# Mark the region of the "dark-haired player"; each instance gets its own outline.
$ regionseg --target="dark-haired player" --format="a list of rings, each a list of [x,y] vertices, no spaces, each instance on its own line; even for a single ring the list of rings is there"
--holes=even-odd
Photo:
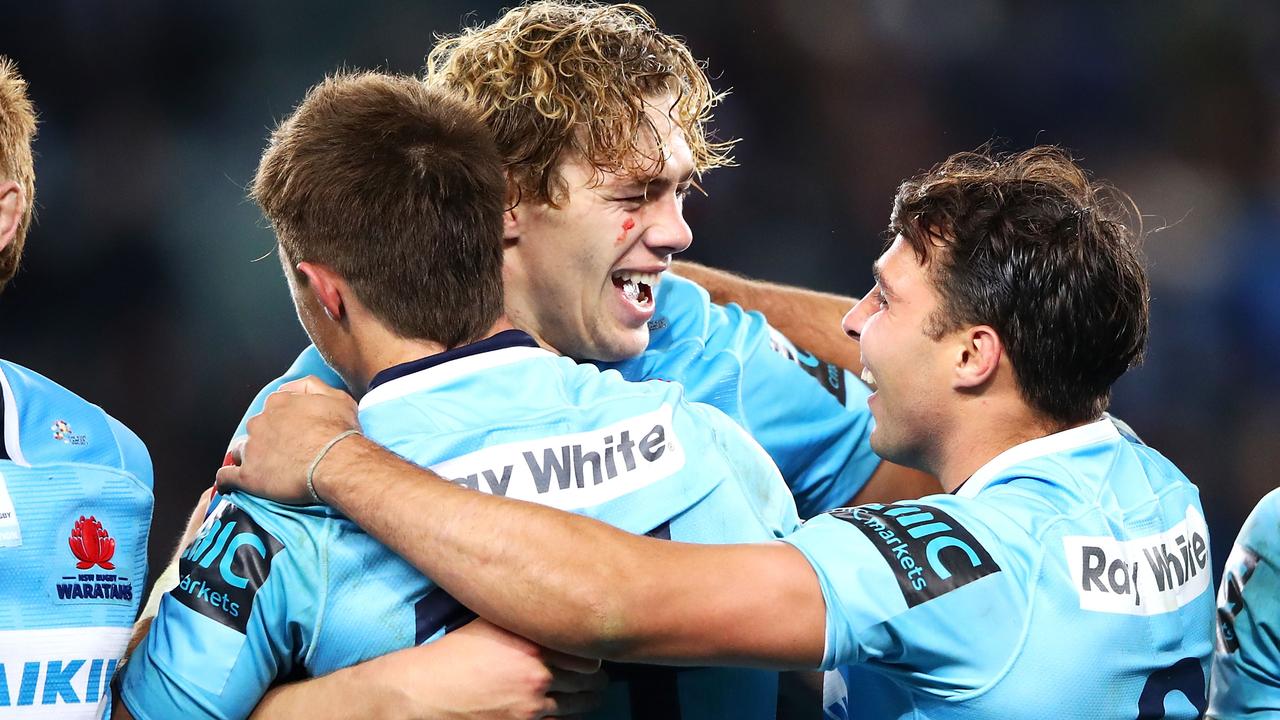
[[[366,439],[348,436],[322,456],[317,454],[331,439],[358,427],[351,399],[311,378],[272,396],[250,426],[243,467],[220,470],[222,482],[293,503],[307,496],[303,478],[312,477],[315,492],[384,541],[482,616],[553,648],[607,658],[678,664],[719,663],[760,666],[843,668],[852,707],[833,702],[829,714],[929,718],[987,717],[1192,718],[1203,712],[1213,616],[1207,533],[1196,489],[1171,463],[1149,447],[1124,437],[1104,415],[1112,384],[1142,355],[1148,332],[1148,283],[1133,236],[1110,213],[1105,194],[1060,150],[1039,147],[1010,157],[963,154],[900,186],[890,226],[896,237],[875,265],[876,286],[844,319],[875,385],[873,446],[880,455],[938,476],[948,493],[889,505],[868,504],[820,515],[782,543],[702,546],[635,537],[588,519],[468,490],[403,461]]]

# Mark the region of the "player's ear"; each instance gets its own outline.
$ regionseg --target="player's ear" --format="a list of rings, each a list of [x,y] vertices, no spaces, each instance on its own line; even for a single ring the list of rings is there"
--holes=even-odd
[[[25,206],[25,193],[20,185],[16,181],[9,180],[0,183],[0,251],[2,251],[12,243],[16,237],[17,231],[22,219]]]
[[[508,173],[507,178],[507,194],[504,200],[503,225],[503,235],[504,245],[514,244],[519,238],[520,234],[519,221],[524,209],[522,205],[521,188],[513,181]]]
[[[307,279],[307,288],[314,296],[318,303],[330,320],[337,321],[343,318],[345,311],[344,297],[347,287],[339,275],[329,268],[323,265],[304,261],[296,265],[297,272]]]
[[[1003,344],[997,332],[990,325],[973,326],[958,334],[959,341],[956,348],[954,372],[954,387],[958,389],[965,388],[977,388],[987,383],[994,375],[999,365],[1003,351]]]

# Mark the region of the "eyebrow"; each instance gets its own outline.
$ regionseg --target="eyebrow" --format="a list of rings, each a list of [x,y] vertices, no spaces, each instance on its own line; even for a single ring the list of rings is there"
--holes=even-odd
[[[691,185],[694,181],[695,171],[691,169],[682,179],[673,182],[670,178],[660,175],[649,177],[633,177],[617,181],[613,184],[615,188],[642,191],[647,195],[651,190],[662,193],[674,186],[683,187]]]
[[[873,277],[883,292],[893,297],[898,297],[891,287],[884,278],[879,261],[878,261],[873,264],[872,272]]]

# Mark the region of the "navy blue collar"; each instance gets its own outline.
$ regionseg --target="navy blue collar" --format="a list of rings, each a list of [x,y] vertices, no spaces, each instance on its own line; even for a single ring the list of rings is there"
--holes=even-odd
[[[535,340],[525,332],[511,328],[479,341],[415,360],[395,365],[379,372],[371,380],[368,387],[370,391],[386,382],[462,358],[511,347],[539,347]]]

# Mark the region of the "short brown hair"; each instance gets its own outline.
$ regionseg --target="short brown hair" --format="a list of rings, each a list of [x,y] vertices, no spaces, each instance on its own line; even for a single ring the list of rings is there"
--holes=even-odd
[[[428,339],[452,347],[483,337],[502,312],[501,248],[504,181],[500,158],[489,133],[469,107],[443,89],[430,88],[413,79],[374,73],[332,75],[311,89],[296,110],[276,128],[260,162],[251,192],[272,224],[287,259],[294,264],[305,261],[328,265],[350,283],[361,301],[395,332],[407,338]]]
[[[18,72],[16,65],[8,57],[0,56],[0,179],[16,181],[24,190],[26,202],[13,241],[0,254],[0,290],[15,276],[20,261],[27,231],[32,218],[34,203],[34,181],[35,177],[32,144],[36,131],[36,118],[34,108],[27,95],[27,84]]]
[[[1125,216],[1138,217],[1131,199],[1107,185],[1093,182],[1065,151],[1049,146],[1039,146],[1018,154],[998,155],[986,150],[958,154],[901,186],[895,199],[890,231],[903,236],[930,270],[930,276],[941,297],[941,306],[926,331],[935,337],[965,326],[984,324],[994,327],[1005,345],[1022,393],[1032,406],[1056,421],[1075,424],[1095,419],[1107,408],[1112,383],[1141,359],[1148,339],[1150,290],[1135,234],[1126,226]]]
[[[643,107],[646,99],[668,94],[675,100],[670,112],[692,151],[696,175],[734,163],[730,154],[734,141],[718,141],[707,131],[713,109],[725,95],[712,89],[703,67],[680,39],[660,32],[649,13],[637,5],[583,3],[548,0],[519,5],[488,26],[468,29],[456,36],[441,39],[426,59],[426,81],[440,83],[461,93],[477,109],[494,134],[515,189],[522,197],[553,204],[564,189],[556,171],[561,160],[578,156],[599,171],[634,172],[663,162],[661,147],[656,158],[642,151],[647,133],[662,141]]]

